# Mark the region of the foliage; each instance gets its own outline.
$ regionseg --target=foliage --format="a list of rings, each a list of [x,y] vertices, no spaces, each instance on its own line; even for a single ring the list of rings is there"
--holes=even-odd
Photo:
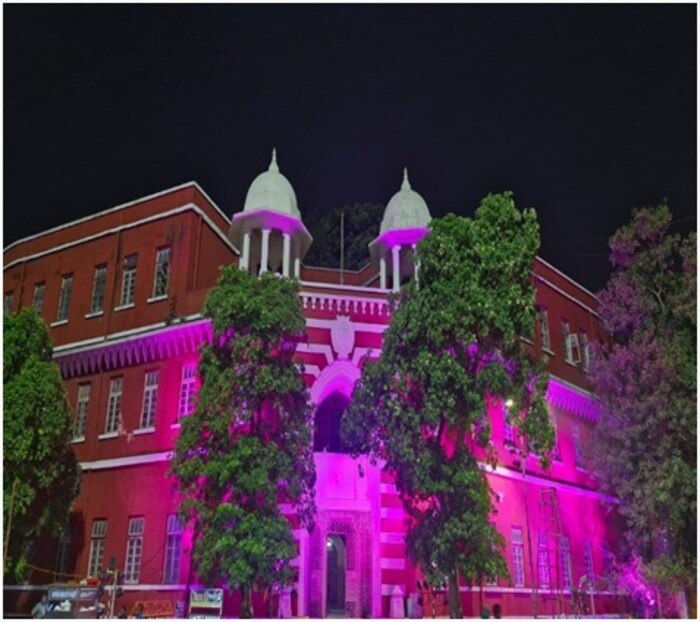
[[[404,287],[385,337],[381,358],[376,362],[366,361],[349,410],[343,420],[343,439],[355,452],[386,460],[386,468],[393,474],[405,508],[412,522],[407,540],[409,553],[434,586],[449,578],[452,615],[462,616],[457,590],[459,574],[469,583],[509,574],[501,553],[504,543],[491,521],[495,511],[485,473],[478,464],[475,448],[485,448],[487,459],[493,459],[489,451],[490,424],[487,405],[509,396],[513,401],[510,418],[545,464],[554,439],[544,400],[545,375],[530,362],[519,336],[531,336],[535,319],[534,289],[530,276],[539,243],[539,230],[533,209],[518,211],[510,193],[485,197],[472,220],[451,215],[431,222],[431,232],[418,247],[420,281]]]
[[[308,395],[302,376],[293,361],[296,345],[304,338],[305,324],[295,281],[268,274],[257,277],[231,266],[223,269],[216,287],[208,296],[202,311],[212,320],[213,341],[204,347],[198,369],[202,384],[195,414],[183,420],[171,468],[182,498],[180,513],[184,521],[193,521],[195,537],[193,556],[199,577],[210,585],[239,585],[243,592],[243,616],[250,616],[250,591],[290,582],[293,574],[289,564],[296,552],[289,522],[279,513],[279,500],[295,503],[303,524],[311,529],[315,509],[314,494],[315,471],[310,441],[311,417]]]
[[[23,579],[27,574],[28,545],[43,534],[57,534],[65,527],[72,502],[79,492],[80,478],[79,468],[72,446],[72,417],[59,368],[52,360],[52,344],[45,325],[33,309],[24,309],[18,313],[4,316],[3,380],[4,384],[3,403],[4,414],[3,427],[3,510],[5,529],[8,524],[10,503],[14,486],[14,497],[8,558],[5,563],[5,574],[12,579]]]
[[[369,263],[369,256],[368,245],[377,236],[384,209],[384,205],[373,203],[355,203],[355,204],[334,209],[315,220],[311,227],[311,231],[314,242],[305,260],[306,265],[333,268],[340,268],[341,213],[344,213],[344,268],[348,270],[359,270]]]
[[[590,375],[604,409],[601,420],[596,428],[591,450],[593,465],[605,489],[620,499],[620,512],[626,520],[626,539],[630,549],[647,561],[668,549],[672,557],[685,564],[689,576],[695,576],[697,517],[696,487],[697,477],[696,452],[696,287],[695,234],[682,238],[669,232],[672,216],[666,204],[634,211],[631,223],[621,228],[610,240],[611,258],[614,270],[606,287],[599,295],[601,315],[612,337],[612,344],[595,349]]]

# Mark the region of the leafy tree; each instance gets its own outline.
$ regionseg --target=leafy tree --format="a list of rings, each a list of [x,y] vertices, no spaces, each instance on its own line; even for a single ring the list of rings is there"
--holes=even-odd
[[[293,361],[296,345],[304,338],[305,326],[295,281],[268,274],[257,277],[231,266],[223,269],[216,288],[210,293],[203,307],[204,314],[212,320],[213,341],[203,348],[199,369],[202,385],[195,414],[184,419],[171,466],[182,500],[180,511],[182,519],[193,523],[195,536],[193,556],[198,576],[209,584],[236,585],[242,589],[242,617],[251,617],[251,590],[291,582],[290,560],[297,555],[289,522],[280,513],[278,505],[281,500],[296,504],[303,524],[311,529],[315,509],[314,496],[315,473],[310,438],[312,414],[304,381]]]
[[[52,360],[52,344],[44,323],[32,309],[23,309],[20,313],[4,315],[3,380],[4,384],[3,403],[4,412],[3,429],[3,504],[5,529],[11,520],[8,557],[5,561],[5,575],[11,579],[23,579],[28,571],[29,544],[44,534],[57,535],[67,524],[71,503],[79,492],[80,478],[79,467],[71,444],[72,434],[72,417],[59,368]]]
[[[472,219],[451,215],[432,221],[431,232],[418,247],[420,281],[404,287],[385,337],[381,357],[377,362],[366,362],[341,430],[345,441],[357,453],[364,452],[386,461],[386,469],[396,476],[396,484],[412,525],[407,537],[408,552],[434,586],[449,581],[451,616],[462,617],[458,576],[470,583],[509,574],[501,552],[505,543],[492,522],[495,510],[486,476],[476,459],[484,447],[487,461],[495,460],[489,444],[490,424],[487,405],[507,397],[513,400],[510,418],[545,464],[554,438],[543,395],[546,381],[540,369],[531,363],[519,337],[532,335],[535,318],[534,290],[530,273],[539,244],[539,230],[534,210],[518,211],[510,193],[486,196]]]
[[[610,241],[611,260],[614,270],[605,289],[599,293],[600,313],[612,338],[612,343],[595,349],[590,376],[603,406],[602,417],[595,430],[590,449],[593,466],[605,489],[620,499],[620,512],[626,520],[626,540],[630,550],[648,562],[654,557],[666,557],[669,567],[685,566],[688,577],[695,577],[697,528],[696,399],[696,329],[696,237],[694,233],[684,238],[668,231],[673,217],[666,203],[656,207],[635,210],[630,223],[617,231]]]
[[[373,203],[356,203],[352,205],[336,208],[317,219],[311,227],[311,231],[314,242],[305,260],[306,265],[333,268],[340,268],[341,213],[344,213],[344,268],[350,270],[359,270],[369,263],[368,244],[377,237],[384,209],[384,205]]]

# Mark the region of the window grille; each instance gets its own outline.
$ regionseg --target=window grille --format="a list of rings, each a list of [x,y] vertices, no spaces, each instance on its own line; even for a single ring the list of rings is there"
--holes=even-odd
[[[138,583],[140,572],[143,548],[144,517],[133,517],[129,519],[128,531],[128,535],[125,570],[124,576],[125,582],[132,583]]]
[[[13,307],[13,292],[11,291],[5,294],[4,301],[4,313],[7,314],[12,313]]]
[[[508,410],[504,403],[502,408],[503,422],[503,439],[504,445],[510,449],[515,449],[515,431],[513,427],[508,422]]]
[[[41,315],[43,311],[45,288],[45,282],[35,284],[32,305],[38,315]]]
[[[88,412],[89,404],[90,390],[91,386],[90,383],[79,384],[74,431],[74,439],[83,439],[85,435]]]
[[[580,336],[581,349],[583,368],[584,372],[588,373],[590,364],[590,346],[587,333],[583,331]]]
[[[73,278],[72,274],[62,276],[62,280],[59,298],[57,317],[57,321],[63,321],[68,319],[68,314],[72,289],[72,284]]]
[[[100,313],[103,309],[103,305],[106,281],[107,267],[105,263],[96,267],[94,277],[90,311],[90,313]]]
[[[88,576],[92,577],[96,577],[102,569],[107,529],[107,520],[101,519],[93,521],[91,539],[91,544],[88,568]]]
[[[108,433],[117,431],[121,421],[121,411],[122,385],[123,381],[122,377],[111,378],[110,391],[108,402],[107,418],[105,431]]]
[[[568,536],[562,536],[560,544],[560,564],[562,580],[562,589],[571,590],[571,561]]]
[[[165,296],[167,292],[169,273],[171,248],[169,247],[158,250],[156,258],[153,297]]]
[[[525,584],[524,569],[524,552],[522,534],[522,529],[518,527],[513,527],[511,531],[511,535],[513,550],[513,578],[515,587],[523,587]]]
[[[155,426],[155,421],[157,402],[158,385],[159,381],[159,370],[146,372],[144,382],[144,390],[140,428],[149,428]]]
[[[542,532],[539,534],[538,555],[538,570],[539,584],[541,588],[550,588],[550,573],[549,554],[547,533]]]
[[[584,559],[586,574],[586,576],[590,585],[593,585],[594,577],[594,569],[593,558],[592,545],[590,540],[586,540],[584,543]]]
[[[539,312],[540,327],[541,343],[541,348],[545,350],[551,350],[551,345],[549,325],[548,318],[548,311],[545,307],[540,307]]]
[[[182,541],[182,528],[175,514],[172,514],[167,517],[166,536],[166,546],[163,577],[163,582],[170,584],[177,583],[179,579]]]
[[[196,363],[188,363],[183,366],[179,399],[178,418],[181,418],[194,412],[195,408],[196,382]]]
[[[134,304],[136,279],[137,261],[137,256],[136,254],[125,257],[123,264],[122,282],[120,304],[122,306]]]
[[[575,464],[578,468],[583,466],[583,461],[582,448],[580,434],[580,429],[579,425],[575,424],[572,430],[573,439],[575,454]]]

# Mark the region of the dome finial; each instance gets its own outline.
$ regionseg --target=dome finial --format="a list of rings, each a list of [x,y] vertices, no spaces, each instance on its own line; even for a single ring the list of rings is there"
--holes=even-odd
[[[401,188],[401,190],[411,190],[411,187],[408,178],[408,174],[407,167],[404,167],[404,173],[403,182]]]
[[[273,148],[272,153],[272,157],[271,162],[269,166],[269,171],[279,172],[279,168],[277,162],[276,152],[276,148]]]

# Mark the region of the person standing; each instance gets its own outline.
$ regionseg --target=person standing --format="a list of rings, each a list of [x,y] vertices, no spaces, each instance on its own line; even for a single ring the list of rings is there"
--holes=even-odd
[[[47,611],[47,598],[46,594],[42,594],[40,601],[36,603],[31,612],[31,618],[45,618]]]

